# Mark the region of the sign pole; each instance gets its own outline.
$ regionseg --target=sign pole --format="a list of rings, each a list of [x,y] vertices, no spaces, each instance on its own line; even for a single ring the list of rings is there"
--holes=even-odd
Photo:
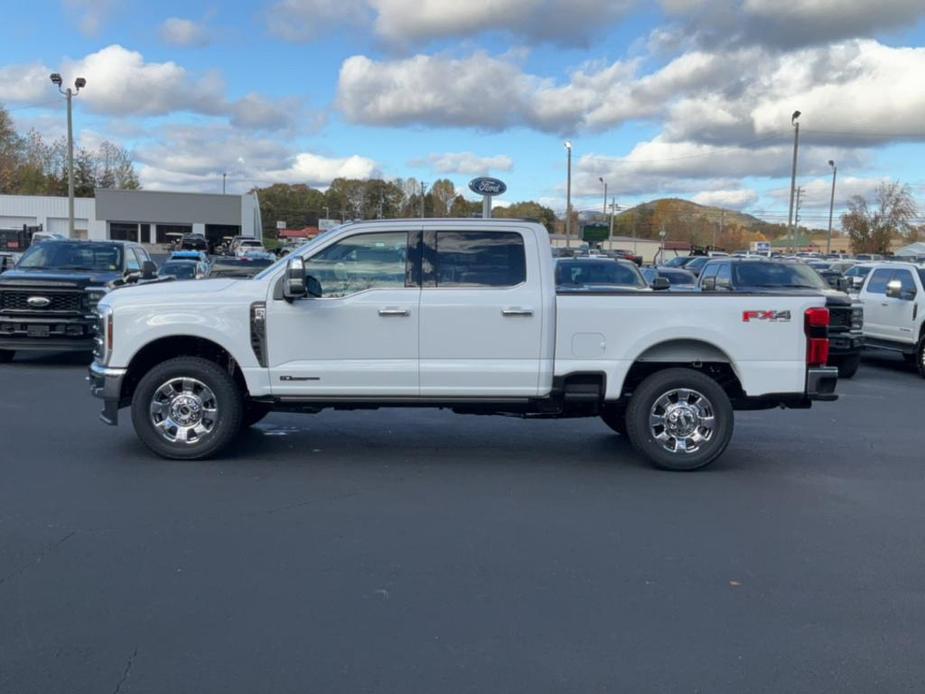
[[[482,217],[485,219],[491,218],[492,214],[492,205],[491,207],[492,195],[483,195]]]

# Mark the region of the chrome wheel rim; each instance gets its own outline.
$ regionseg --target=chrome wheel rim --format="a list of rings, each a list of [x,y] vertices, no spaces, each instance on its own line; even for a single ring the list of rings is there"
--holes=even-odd
[[[716,429],[715,411],[712,402],[701,393],[690,389],[676,388],[666,392],[656,399],[650,410],[649,425],[650,435],[663,449],[671,453],[689,455],[697,452],[713,439]]]
[[[164,439],[171,443],[181,443],[192,445],[200,442],[213,431],[217,423],[218,408],[214,393],[202,382],[194,378],[182,377],[168,380],[154,391],[149,408],[150,420],[154,427]]]

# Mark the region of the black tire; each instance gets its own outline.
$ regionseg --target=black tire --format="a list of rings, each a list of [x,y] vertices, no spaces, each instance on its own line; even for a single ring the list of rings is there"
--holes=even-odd
[[[915,364],[919,374],[923,378],[925,378],[925,338],[919,341],[915,354],[916,356]]]
[[[832,364],[838,368],[838,376],[842,379],[851,379],[857,372],[861,363],[861,358],[860,354],[842,356],[834,359]]]
[[[179,460],[196,460],[210,457],[218,453],[234,439],[240,431],[244,410],[243,399],[239,388],[229,373],[213,362],[198,357],[178,357],[159,364],[150,370],[140,381],[133,396],[131,408],[132,420],[136,433],[145,445],[155,453],[165,458]],[[210,429],[194,436],[195,440],[189,443],[181,440],[168,441],[170,427],[159,428],[153,420],[152,408],[156,392],[167,412],[177,402],[175,397],[187,395],[185,383],[180,392],[161,387],[182,382],[182,378],[197,382],[204,390],[194,389],[188,392],[201,398],[201,411],[205,413],[209,404],[214,405],[214,416],[201,415],[200,424]],[[174,400],[164,399],[164,391],[174,393]],[[169,424],[172,420],[165,416],[161,421]],[[179,428],[174,428],[175,435],[180,435]],[[186,407],[187,415],[192,408]]]
[[[615,432],[623,436],[627,435],[626,422],[626,409],[625,405],[616,406],[612,405],[610,406],[605,406],[600,415],[603,422]]]
[[[8,363],[12,361],[15,355],[15,351],[11,350],[7,350],[3,349],[5,350],[0,350],[0,363]]]
[[[637,387],[630,400],[626,415],[627,434],[635,448],[658,468],[674,471],[691,471],[706,467],[724,452],[732,436],[734,425],[734,412],[728,396],[716,381],[700,372],[684,368],[671,368],[652,374]],[[712,429],[705,424],[696,426],[684,441],[692,441],[697,445],[693,452],[677,451],[681,437],[672,437],[666,425],[657,432],[650,424],[650,415],[660,410],[667,420],[673,414],[680,416],[682,426],[686,416],[693,412],[698,417],[710,412],[713,418]],[[669,395],[682,390],[693,391],[681,408],[677,407],[680,400],[670,401]],[[666,401],[674,407],[672,412],[660,407],[655,404]],[[656,437],[661,434],[666,435],[663,441]],[[676,450],[670,451],[665,446],[673,446]],[[704,440],[704,435],[708,430],[710,435]]]
[[[250,427],[256,424],[265,418],[273,410],[270,406],[264,403],[249,401],[245,401],[241,425],[242,430]]]

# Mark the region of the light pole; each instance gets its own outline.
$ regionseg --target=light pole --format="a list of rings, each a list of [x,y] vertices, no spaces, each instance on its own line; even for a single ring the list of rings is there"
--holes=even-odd
[[[830,209],[828,227],[827,254],[831,254],[832,230],[834,206],[834,200],[837,171],[837,166],[833,160],[829,160],[828,162],[833,171],[832,178],[832,182],[830,202]]]
[[[567,151],[567,196],[566,219],[565,227],[566,241],[566,247],[570,247],[571,221],[571,172],[572,144],[570,141],[566,141],[564,145]]]
[[[59,73],[51,73],[50,78],[51,82],[57,87],[60,93],[66,97],[67,107],[68,183],[68,201],[69,237],[73,239],[75,235],[74,222],[74,181],[73,148],[72,109],[72,100],[86,84],[86,80],[81,77],[75,79],[73,91],[70,87],[62,89],[63,81]]]
[[[222,175],[222,194],[225,195],[226,193],[226,182],[227,172],[223,172]]]
[[[613,250],[612,246],[613,242],[614,218],[615,212],[618,207],[615,201],[615,196],[611,200],[611,205],[609,225],[609,235],[608,239],[609,243],[609,250]]]
[[[603,212],[606,216],[607,210],[607,182],[601,177],[599,177],[599,181],[603,184]]]
[[[426,184],[423,180],[420,181],[421,187],[421,219],[425,219],[425,202],[426,201],[425,194],[426,188]]]
[[[795,240],[794,235],[793,214],[795,191],[795,182],[797,165],[799,138],[799,124],[798,119],[801,115],[801,111],[797,110],[792,113],[791,123],[794,128],[794,143],[792,165],[792,170],[788,219],[788,225],[790,233],[791,252]]]

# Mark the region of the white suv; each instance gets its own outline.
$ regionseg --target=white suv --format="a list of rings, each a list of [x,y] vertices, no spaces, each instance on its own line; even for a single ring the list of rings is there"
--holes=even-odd
[[[920,374],[925,378],[925,267],[910,263],[888,262],[874,265],[868,275],[859,296],[864,306],[864,339],[867,347],[902,353],[907,362],[915,364]]]

